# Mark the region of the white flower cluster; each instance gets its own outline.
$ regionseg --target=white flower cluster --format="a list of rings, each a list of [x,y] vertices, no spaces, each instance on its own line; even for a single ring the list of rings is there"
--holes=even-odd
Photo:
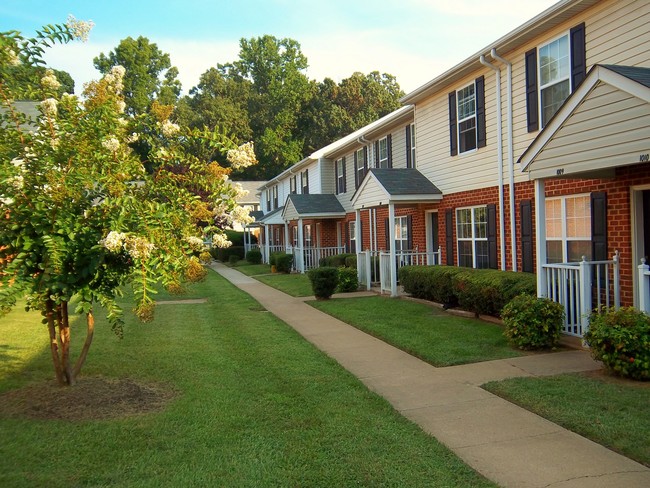
[[[236,184],[230,186],[234,189],[235,193],[234,197],[236,200],[248,195],[250,193],[249,190],[245,190],[240,183],[234,183]]]
[[[117,109],[119,113],[124,113],[124,112],[126,108],[126,104],[123,100],[119,100],[115,103],[117,104]]]
[[[114,136],[110,136],[102,141],[102,146],[112,152],[115,152],[119,150],[120,144],[119,140],[115,137]]]
[[[166,121],[162,123],[162,128],[161,126],[163,136],[167,138],[170,138],[176,135],[180,130],[180,126],[168,120],[166,120]]]
[[[47,69],[44,76],[41,79],[41,85],[44,89],[51,90],[55,90],[59,89],[61,85],[56,76],[53,70]]]
[[[91,21],[85,21],[77,20],[73,15],[69,15],[67,20],[66,25],[76,39],[86,42],[88,40],[88,36],[95,24]]]
[[[205,244],[201,238],[193,236],[189,236],[184,239],[188,244],[189,244],[190,248],[194,251],[200,252],[206,250]]]
[[[11,66],[17,66],[21,64],[19,57],[13,49],[8,48],[5,53],[6,55],[7,60],[7,64]]]
[[[254,217],[250,216],[250,207],[235,206],[230,214],[231,219],[235,222],[237,222],[244,226],[252,223],[255,221]]]
[[[57,114],[57,105],[58,103],[56,99],[52,98],[47,98],[41,102],[39,106],[43,114],[50,118],[55,118]]]
[[[147,259],[155,246],[142,237],[134,236],[130,236],[124,233],[114,231],[110,231],[106,237],[98,242],[99,244],[111,252],[118,252],[125,250],[129,255],[135,259]]]
[[[127,137],[126,141],[128,142],[126,143],[133,143],[138,141],[139,139],[139,134],[138,134],[134,132],[128,136]]]
[[[232,242],[228,240],[224,234],[214,234],[213,238],[212,239],[212,243],[213,247],[224,248],[230,247],[232,244]]]
[[[230,162],[233,169],[245,168],[257,163],[257,160],[254,151],[254,147],[252,141],[239,146],[238,148],[229,150],[227,154],[227,160]]]
[[[104,80],[114,89],[115,93],[121,93],[124,87],[123,84],[123,79],[126,72],[125,67],[118,65],[112,67],[109,73],[104,76]]]

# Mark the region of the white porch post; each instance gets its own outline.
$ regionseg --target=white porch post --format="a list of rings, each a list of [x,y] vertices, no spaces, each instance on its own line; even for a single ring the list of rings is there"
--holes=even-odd
[[[540,297],[547,297],[547,281],[545,272],[542,265],[547,262],[546,249],[546,242],[545,238],[546,234],[545,219],[545,183],[543,179],[537,179],[535,182],[535,226],[536,264],[537,286],[537,295]]]
[[[270,231],[269,227],[271,226],[265,224],[264,226],[265,246],[265,262],[266,264],[270,264]]]
[[[639,302],[639,309],[646,313],[650,313],[650,291],[648,286],[649,284],[648,278],[646,274],[650,271],[650,267],[646,263],[645,258],[641,259],[642,264],[638,266]]]
[[[589,325],[589,316],[592,310],[591,279],[591,266],[586,260],[586,256],[582,256],[582,260],[579,265],[580,273],[580,288],[579,292],[580,298],[580,316],[576,319],[580,321],[581,335],[585,334]]]
[[[397,297],[397,265],[396,261],[395,238],[395,210],[394,203],[389,203],[389,217],[388,221],[389,225],[389,236],[390,258],[391,297]]]
[[[301,273],[305,273],[304,260],[304,241],[303,222],[302,218],[298,218],[298,261],[296,264],[296,269]]]
[[[363,251],[362,245],[361,226],[361,212],[358,208],[355,212],[355,216],[356,220],[355,225],[355,247],[356,245],[355,253],[358,254]]]
[[[285,246],[285,250],[288,251],[290,248],[289,231],[288,222],[285,222],[284,225]]]

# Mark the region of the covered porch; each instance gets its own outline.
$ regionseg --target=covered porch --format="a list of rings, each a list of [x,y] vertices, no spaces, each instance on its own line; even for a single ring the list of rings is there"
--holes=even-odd
[[[382,293],[386,292],[397,297],[398,269],[405,265],[427,265],[440,264],[440,250],[437,240],[437,219],[435,226],[427,220],[432,215],[418,209],[419,205],[437,203],[442,199],[442,194],[436,186],[416,169],[384,169],[374,168],[369,170],[366,176],[352,198],[352,203],[355,210],[355,240],[357,244],[357,266],[359,282],[368,289],[376,282],[380,285]],[[413,240],[414,216],[419,221],[421,230],[426,227],[426,244],[421,247]],[[363,247],[362,212],[368,212],[368,246]],[[383,226],[377,221],[384,217]]]
[[[588,317],[592,310],[600,306],[634,305],[647,312],[650,304],[650,286],[648,268],[642,261],[650,251],[650,170],[648,162],[650,151],[650,68],[596,65],[589,72],[584,82],[567,100],[520,158],[521,168],[535,184],[535,207],[536,263],[538,295],[548,297],[563,304],[566,312],[564,333],[581,337],[588,328]]]

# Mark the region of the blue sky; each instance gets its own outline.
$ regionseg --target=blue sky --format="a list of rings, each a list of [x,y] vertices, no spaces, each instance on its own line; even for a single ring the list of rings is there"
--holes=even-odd
[[[45,57],[52,67],[70,72],[80,90],[82,83],[98,77],[91,60],[101,52],[108,53],[125,37],[145,36],[171,57],[172,64],[178,66],[185,93],[198,82],[200,74],[216,64],[237,59],[239,40],[268,34],[297,39],[309,61],[308,77],[319,81],[326,77],[339,81],[357,71],[365,73],[375,70],[395,75],[402,88],[408,93],[453,66],[554,4],[555,0],[305,0],[154,0],[3,0],[0,4],[0,31],[17,30],[29,35],[46,23],[64,23],[69,13],[82,20],[92,20],[95,24],[88,42],[54,47]]]

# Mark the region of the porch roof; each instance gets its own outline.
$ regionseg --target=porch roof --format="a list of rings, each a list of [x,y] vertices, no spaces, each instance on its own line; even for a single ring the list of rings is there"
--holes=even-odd
[[[302,218],[343,218],[346,214],[345,210],[335,195],[331,194],[290,194],[287,199],[282,216],[286,221]]]
[[[371,168],[362,183],[352,197],[351,201],[355,209],[367,208],[385,205],[392,203],[413,203],[434,202],[442,199],[442,192],[427,178],[415,169]]]
[[[255,211],[250,211],[250,216],[256,219],[245,227],[250,228],[260,227],[261,225],[260,221],[264,215],[263,211],[259,210]]]
[[[594,65],[581,85],[566,101],[522,155],[519,160],[522,170],[529,173],[530,179],[573,176],[599,176],[617,167],[647,162],[647,156],[650,152],[650,68],[608,65]]]
[[[282,212],[285,206],[283,206],[276,209],[265,214],[259,221],[262,225],[274,225],[283,224],[286,222],[282,218]]]

